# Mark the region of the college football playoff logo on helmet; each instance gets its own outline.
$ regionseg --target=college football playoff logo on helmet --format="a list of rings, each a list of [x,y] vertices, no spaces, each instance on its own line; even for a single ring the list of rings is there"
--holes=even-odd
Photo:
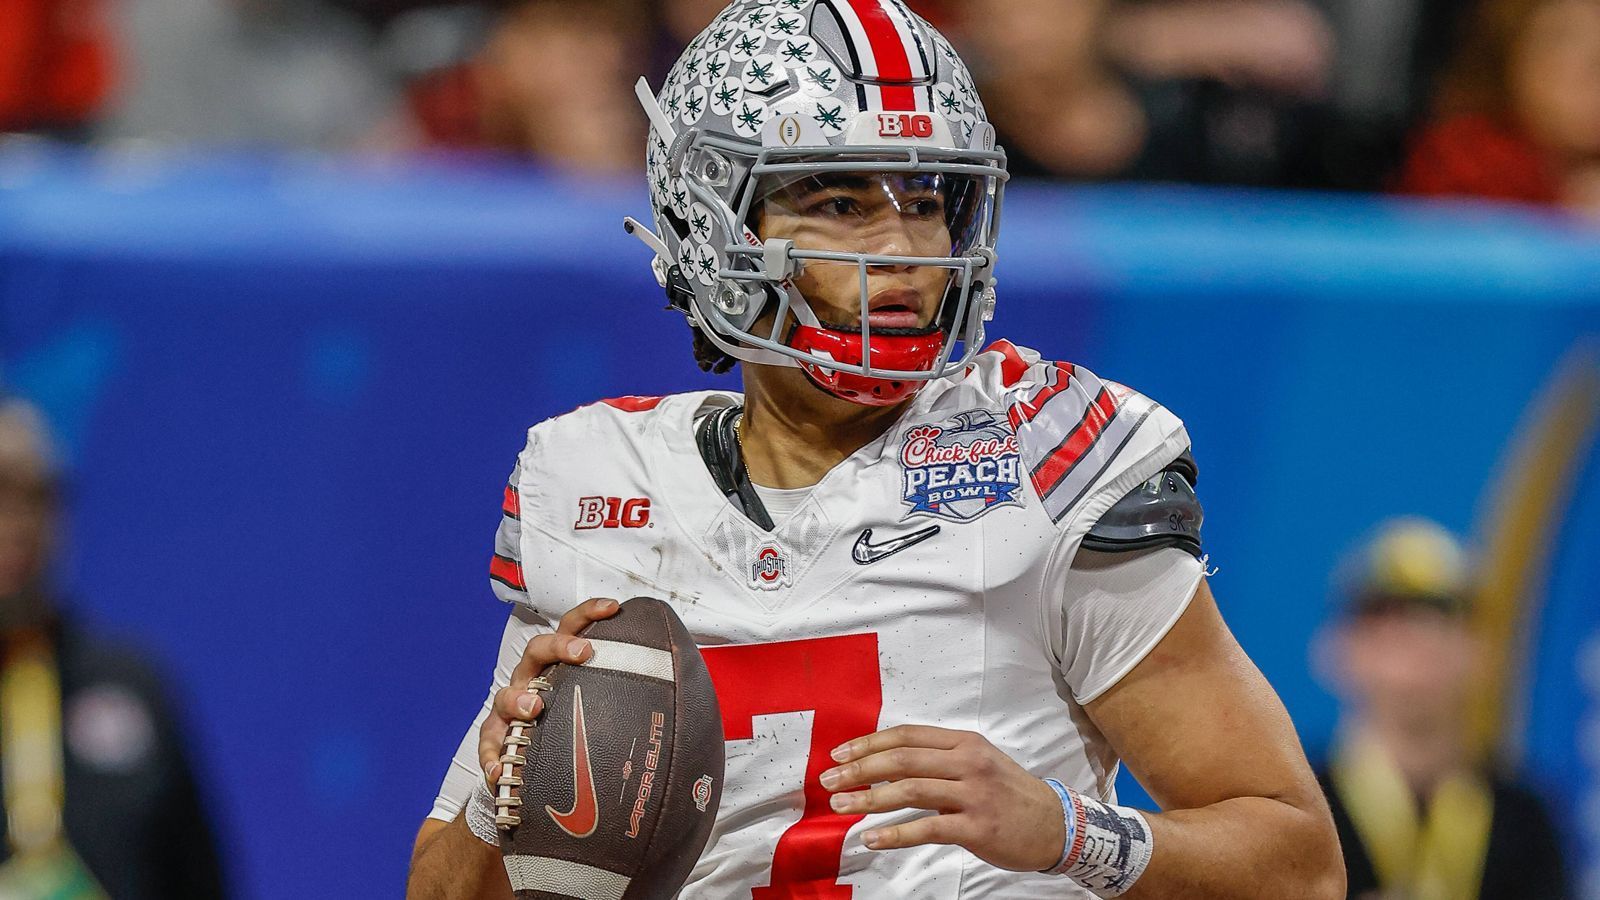
[[[1022,506],[1022,466],[1017,438],[1008,426],[986,410],[972,410],[957,415],[937,425],[920,425],[909,430],[903,440],[901,456],[903,468],[903,500],[909,508],[905,518],[923,514],[965,523],[1003,505]]]

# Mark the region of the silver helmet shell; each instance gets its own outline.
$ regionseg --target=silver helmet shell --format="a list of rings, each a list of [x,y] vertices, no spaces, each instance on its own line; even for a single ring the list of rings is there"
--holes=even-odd
[[[639,95],[651,120],[646,159],[656,234],[630,220],[629,228],[656,251],[655,273],[678,307],[724,352],[747,363],[815,366],[860,376],[926,382],[962,368],[981,348],[994,305],[993,272],[1005,180],[1005,161],[967,68],[946,39],[899,0],[735,0],[689,45],[654,98],[641,78]],[[975,214],[947,257],[910,257],[796,248],[786,240],[761,240],[748,226],[759,183],[831,173],[931,173],[976,183]],[[867,271],[874,266],[934,266],[952,273],[939,316],[947,335],[934,365],[916,371],[875,368],[867,312]],[[794,324],[823,327],[792,281],[803,266],[815,263],[850,264],[861,269],[861,327],[866,348],[857,366],[791,347],[783,337]],[[755,324],[768,311],[777,312],[770,327]]]

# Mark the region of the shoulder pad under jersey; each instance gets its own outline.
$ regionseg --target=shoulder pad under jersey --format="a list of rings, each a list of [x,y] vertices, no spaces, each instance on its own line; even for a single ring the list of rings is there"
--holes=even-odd
[[[1203,509],[1194,489],[1197,478],[1197,466],[1188,450],[1154,477],[1134,489],[1103,514],[1083,540],[1082,546],[1087,549],[1105,552],[1125,552],[1167,547],[1177,547],[1202,558],[1201,539]]]

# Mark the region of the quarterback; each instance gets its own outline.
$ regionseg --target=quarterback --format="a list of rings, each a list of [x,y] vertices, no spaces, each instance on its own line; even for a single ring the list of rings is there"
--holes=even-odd
[[[496,845],[491,781],[509,723],[539,714],[528,680],[550,662],[582,663],[591,651],[575,631],[616,611],[616,600],[646,593],[672,603],[702,648],[722,705],[727,763],[719,819],[682,898],[910,898],[1233,897],[1315,900],[1345,895],[1333,823],[1281,703],[1226,629],[1204,579],[1196,464],[1181,420],[1136,390],[1003,341],[988,342],[1006,163],[966,68],[944,38],[897,0],[738,0],[689,46],[658,94],[639,91],[652,125],[647,156],[655,225],[626,224],[654,252],[654,273],[692,329],[700,365],[720,373],[740,363],[743,390],[609,400],[533,426],[508,484],[491,570],[494,591],[512,606],[490,695],[464,739],[413,851],[411,897],[508,897],[513,887]],[[1119,806],[1113,782],[1123,763],[1147,786],[1161,813]]]

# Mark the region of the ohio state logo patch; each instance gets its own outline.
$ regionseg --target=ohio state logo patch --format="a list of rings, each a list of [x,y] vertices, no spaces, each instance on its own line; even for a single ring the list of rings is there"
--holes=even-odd
[[[692,785],[692,798],[698,812],[706,812],[710,803],[713,784],[713,778],[707,774],[702,776]]]
[[[792,582],[788,559],[778,545],[768,542],[758,548],[755,559],[751,566],[749,583],[752,588],[763,590],[773,590],[787,586]]]
[[[903,500],[909,508],[904,517],[927,515],[959,522],[970,521],[993,509],[1005,505],[1021,506],[1022,470],[1017,438],[1005,423],[986,410],[970,410],[937,425],[922,425],[911,429],[904,438],[901,454],[903,468]]]

